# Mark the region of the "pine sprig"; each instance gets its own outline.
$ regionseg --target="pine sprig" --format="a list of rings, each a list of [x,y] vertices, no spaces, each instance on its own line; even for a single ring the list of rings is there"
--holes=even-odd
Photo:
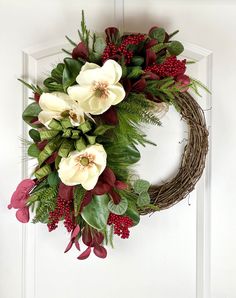
[[[53,211],[55,209],[56,205],[57,187],[48,187],[40,191],[38,192],[40,193],[35,193],[34,196],[38,195],[37,196],[37,206],[35,212],[35,216],[33,220],[33,223],[42,222],[46,222],[49,216],[49,212]]]

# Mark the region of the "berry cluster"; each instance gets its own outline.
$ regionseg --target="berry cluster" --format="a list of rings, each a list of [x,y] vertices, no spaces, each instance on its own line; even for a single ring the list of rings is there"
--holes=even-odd
[[[184,73],[186,69],[186,60],[181,60],[183,61],[177,60],[176,56],[171,56],[173,57],[169,57],[161,64],[154,64],[150,66],[149,66],[144,70],[147,72],[152,72],[160,76],[161,77],[175,77],[178,75],[184,74]]]
[[[122,237],[120,238],[126,239],[124,238],[129,238],[129,234],[130,234],[129,228],[133,226],[133,221],[127,216],[115,215],[117,214],[110,213],[108,220],[108,225],[114,225],[114,234],[115,234]]]
[[[58,227],[58,223],[64,216],[64,225],[68,232],[71,232],[75,227],[71,213],[71,208],[72,200],[66,200],[63,198],[59,196],[58,195],[57,201],[57,205],[54,211],[51,211],[49,214],[49,223],[47,224],[49,231],[50,232],[54,230]]]
[[[123,40],[119,46],[117,46],[114,44],[110,42],[107,45],[103,53],[102,60],[104,63],[107,59],[111,59],[117,57],[123,56],[125,57],[125,61],[127,64],[130,63],[131,60],[133,56],[133,51],[126,48],[131,45],[137,45],[146,39],[144,34],[136,34],[134,35],[129,35],[123,39]]]

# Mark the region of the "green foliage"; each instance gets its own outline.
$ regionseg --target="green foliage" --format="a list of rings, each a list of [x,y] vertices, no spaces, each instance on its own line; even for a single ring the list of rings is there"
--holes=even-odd
[[[33,220],[33,223],[41,222],[44,223],[48,221],[49,213],[55,209],[56,205],[57,187],[46,187],[42,189],[41,190],[41,191],[36,192],[29,200],[29,201],[33,199],[35,203],[36,200],[37,202],[37,206],[35,212],[35,216]]]
[[[175,101],[175,97],[179,94],[179,89],[177,85],[176,86],[175,81],[172,77],[168,77],[160,80],[150,81],[147,82],[147,84],[146,91],[150,92],[152,95],[160,99],[164,102],[166,102],[170,104],[173,104],[177,111],[179,111],[179,107],[177,105]]]
[[[83,64],[79,61],[72,58],[65,58],[64,60],[65,66],[63,72],[62,79],[63,89],[66,93],[67,88],[75,83],[76,78],[78,75],[80,71]]]
[[[86,191],[81,185],[79,185],[75,187],[74,194],[74,208],[75,216],[79,214],[81,206],[81,204],[85,195]]]
[[[125,197],[121,197],[121,200],[119,204],[115,204],[111,199],[108,204],[108,209],[113,213],[119,215],[123,215],[126,211],[128,207],[128,201]]]
[[[211,94],[211,91],[206,87],[208,86],[206,86],[198,80],[194,79],[195,78],[190,77],[190,87],[197,95],[201,97],[201,95],[198,90],[200,88],[204,90],[208,93]]]
[[[40,114],[41,109],[38,103],[34,102],[27,106],[22,115],[23,120],[29,125],[33,127],[38,127],[39,125],[32,124],[31,121],[38,117],[39,112]]]
[[[166,34],[164,29],[162,28],[156,28],[150,31],[152,32],[149,34],[151,38],[157,39],[157,41],[161,43],[164,42],[165,38],[165,34]]]
[[[140,66],[135,66],[131,67],[127,67],[127,72],[128,70],[127,77],[127,78],[132,79],[134,79],[140,77],[143,73],[142,67]]]
[[[174,41],[170,42],[170,43],[167,48],[169,53],[174,56],[178,56],[179,55],[184,51],[184,47],[183,47],[182,43],[181,43],[178,41]]]
[[[39,134],[38,130],[34,129],[30,129],[29,131],[29,135],[34,142],[37,142],[41,140],[40,136],[40,132]]]
[[[31,144],[29,147],[27,152],[29,156],[37,158],[39,155],[40,151],[37,146],[36,144]]]
[[[51,71],[51,76],[45,79],[43,83],[45,87],[46,87],[49,92],[53,92],[57,91],[59,92],[63,92],[62,79],[62,77],[65,65],[62,63],[58,63],[55,68]]]
[[[123,114],[125,113],[127,118],[132,122],[137,124],[141,123],[145,123],[155,125],[161,125],[161,123],[159,119],[151,110],[155,108],[155,104],[149,100],[145,98],[145,94],[135,93],[130,93],[127,99],[119,104],[119,109]],[[136,128],[139,129],[140,131],[140,128]]]
[[[87,222],[87,224],[98,230],[104,230],[106,227],[109,214],[109,211],[107,206],[109,201],[109,197],[105,194],[106,195],[102,195],[98,196],[98,195],[93,196],[92,200],[88,205],[84,207],[81,213],[82,218]]]
[[[141,179],[139,179],[135,181],[134,184],[134,191],[139,194],[140,193],[145,191],[147,192],[150,186],[150,183],[148,181]]]
[[[43,92],[43,90],[37,85],[30,84],[25,81],[22,79],[18,79],[18,81],[19,81],[28,88],[30,89],[35,93],[42,94]]]
[[[59,184],[60,180],[58,174],[58,173],[59,172],[56,171],[52,172],[49,174],[47,178],[47,183],[48,181],[49,186],[54,187],[55,187]]]
[[[140,206],[145,206],[149,204],[150,204],[150,197],[148,192],[146,191],[142,191],[144,192],[139,193],[139,196],[137,200],[137,205]]]
[[[78,30],[78,33],[81,41],[85,43],[87,46],[87,48],[89,48],[89,44],[90,30],[88,30],[86,24],[85,19],[84,12],[82,9],[82,15],[81,26],[81,30]]]

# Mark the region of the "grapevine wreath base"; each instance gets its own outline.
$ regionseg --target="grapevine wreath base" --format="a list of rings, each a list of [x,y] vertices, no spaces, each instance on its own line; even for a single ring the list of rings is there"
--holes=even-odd
[[[157,206],[162,210],[169,208],[185,198],[191,193],[202,174],[205,167],[205,162],[208,149],[208,133],[204,113],[202,109],[193,97],[188,93],[186,92],[178,95],[175,99],[177,104],[180,109],[180,113],[187,124],[189,130],[188,141],[185,147],[180,168],[177,174],[173,179],[162,185],[152,185],[149,190],[152,203]],[[147,209],[142,214],[147,214],[154,211]]]
[[[117,235],[124,239],[129,237],[131,228],[139,223],[140,216],[169,208],[183,199],[193,190],[204,169],[206,156],[208,149],[208,134],[203,110],[188,91],[190,89],[199,96],[198,87],[206,88],[198,81],[185,74],[188,61],[177,59],[184,49],[180,42],[172,39],[177,32],[169,34],[162,28],[153,26],[147,34],[135,33],[122,36],[118,29],[113,27],[107,28],[103,37],[91,33],[87,28],[82,13],[81,31],[79,31],[80,42],[76,43],[67,37],[73,48],[71,52],[64,50],[68,56],[54,67],[41,86],[29,84],[23,80],[19,80],[33,91],[32,101],[23,112],[23,120],[31,127],[29,134],[31,141],[25,140],[28,155],[36,160],[37,164],[32,174],[32,179],[24,179],[17,187],[11,198],[8,208],[16,209],[16,218],[23,223],[29,222],[31,213],[34,214],[33,223],[41,222],[47,225],[49,232],[55,230],[61,220],[70,235],[70,240],[65,250],[67,253],[73,246],[80,251],[82,243],[86,249],[79,253],[78,260],[87,259],[92,251],[97,257],[104,258],[108,255],[104,246],[110,244],[113,248],[113,235]],[[143,124],[161,125],[160,119],[168,109],[168,105],[173,105],[188,125],[188,140],[185,147],[179,171],[173,179],[161,185],[151,185],[148,181],[137,178],[134,166],[141,158],[137,145],[156,145],[142,132]]]

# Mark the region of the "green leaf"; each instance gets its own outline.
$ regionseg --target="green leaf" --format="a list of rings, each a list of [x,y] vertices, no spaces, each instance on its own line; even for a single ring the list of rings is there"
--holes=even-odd
[[[146,192],[147,192],[150,186],[150,183],[148,181],[141,179],[139,179],[135,181],[134,184],[134,188],[135,192],[141,194],[139,193]]]
[[[41,140],[40,135],[40,133],[35,129],[30,129],[29,131],[29,135],[34,142],[37,142]]]
[[[82,62],[79,61],[72,58],[66,58],[64,59],[65,67],[63,71],[63,78],[62,76],[63,88],[66,93],[67,88],[73,84],[75,82],[76,78],[80,71],[82,66]]]
[[[39,156],[40,152],[40,151],[37,146],[36,144],[31,144],[29,147],[27,152],[29,156],[37,158]]]
[[[70,152],[74,150],[74,142],[70,140],[66,139],[64,139],[59,149],[58,154],[61,157],[66,157],[68,156]]]
[[[42,141],[44,140],[48,140],[53,138],[58,135],[59,131],[57,130],[50,130],[44,129],[40,131],[40,137]]]
[[[129,71],[127,78],[131,79],[133,78],[137,78],[144,73],[143,72],[143,71],[141,66],[137,66],[133,67],[128,67],[128,73]]]
[[[75,216],[77,216],[80,210],[81,204],[86,192],[86,190],[80,185],[79,185],[75,187],[74,194],[74,208]]]
[[[162,28],[155,28],[157,29],[153,29],[150,34],[150,37],[156,39],[157,39],[157,41],[161,43],[162,42],[164,42],[165,38],[165,30]]]
[[[135,56],[131,59],[131,63],[135,65],[136,66],[141,66],[144,62],[144,58],[141,56]]]
[[[58,176],[58,172],[57,171],[53,171],[55,172],[51,172],[48,176],[47,178],[48,184],[52,187],[58,185],[58,184],[60,180]]]
[[[141,207],[146,205],[150,204],[150,197],[148,193],[149,192],[144,191],[140,193],[138,198],[137,201],[137,205]]]
[[[184,50],[184,46],[178,41],[172,41],[169,45],[167,49],[168,49],[168,51],[171,55],[176,56],[180,55]]]
[[[140,216],[138,211],[135,205],[135,204],[129,202],[129,205],[125,213],[125,215],[129,217],[131,220],[132,218],[133,224],[134,226],[138,224],[140,220]]]
[[[94,44],[94,50],[98,56],[101,56],[103,53],[106,46],[106,42],[105,42],[104,38],[100,37],[97,37]]]
[[[47,165],[49,164],[45,165],[41,168],[36,171],[35,173],[35,177],[40,180],[41,179],[46,176],[51,172],[51,169],[49,165]]]
[[[127,199],[123,197],[120,202],[119,204],[115,204],[111,199],[108,204],[108,209],[113,213],[119,215],[121,215],[125,213],[128,207],[128,203]]]
[[[94,131],[93,134],[97,136],[98,135],[102,135],[108,131],[109,130],[115,127],[116,126],[108,125],[104,125],[106,124],[98,126]]]
[[[51,72],[51,77],[55,79],[57,81],[59,82],[57,83],[62,83],[62,78],[64,67],[65,65],[63,63],[59,63]]]
[[[61,92],[65,91],[63,89],[63,87],[61,83],[58,83],[58,81],[51,77],[48,78],[43,81],[44,86],[48,89],[48,91],[52,92],[56,91]]]
[[[37,102],[34,102],[27,106],[22,115],[23,120],[28,124],[33,127],[38,127],[38,125],[35,125],[31,123],[32,120],[38,117],[38,115],[41,111],[41,109]]]
[[[78,129],[82,131],[84,134],[88,132],[92,129],[91,125],[89,121],[87,121],[83,122],[83,123],[79,125]]]
[[[151,50],[152,50],[156,53],[157,53],[163,49],[167,48],[167,44],[165,43],[159,43],[157,44],[152,47],[151,46]]]
[[[92,227],[98,230],[103,230],[107,226],[107,222],[109,214],[108,206],[109,198],[107,194],[99,196],[97,195],[93,196],[91,203],[84,207],[81,214],[82,218]]]

